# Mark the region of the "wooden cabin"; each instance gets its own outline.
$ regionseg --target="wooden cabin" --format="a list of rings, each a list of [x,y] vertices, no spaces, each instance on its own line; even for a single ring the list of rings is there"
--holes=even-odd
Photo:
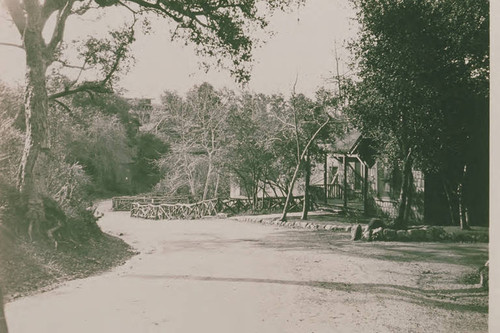
[[[316,194],[324,191],[323,200],[326,205],[341,207],[345,209],[361,210],[370,214],[385,214],[391,217],[396,217],[401,184],[401,172],[397,168],[389,169],[386,163],[378,158],[372,139],[364,138],[358,131],[351,131],[334,144],[325,145],[326,156],[324,166],[319,168],[323,174],[323,184],[314,184]],[[415,189],[417,193],[424,193],[424,181],[422,172],[415,170],[413,172]],[[416,219],[421,219],[421,212],[415,211]]]
[[[312,168],[310,183],[310,193],[315,204],[321,208],[325,208],[363,212],[370,215],[386,215],[390,217],[396,217],[401,184],[401,171],[396,169],[391,170],[387,168],[385,162],[378,159],[372,139],[364,138],[358,131],[351,131],[342,138],[338,140],[333,144],[326,144],[322,147],[325,152],[325,157],[322,162],[314,164]],[[261,187],[256,194],[258,198],[269,198],[284,197],[288,194],[277,188],[267,185]],[[236,177],[231,177],[230,198],[239,199],[250,197]],[[417,194],[424,192],[424,181],[422,172],[414,169],[413,174]],[[293,193],[294,197],[304,195],[304,179],[299,178],[296,182]],[[415,219],[421,219],[423,215],[422,211],[415,210]]]

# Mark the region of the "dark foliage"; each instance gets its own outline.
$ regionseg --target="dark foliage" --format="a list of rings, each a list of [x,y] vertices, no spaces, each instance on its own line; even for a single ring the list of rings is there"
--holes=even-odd
[[[361,28],[358,39],[352,45],[359,68],[360,81],[352,93],[350,112],[353,119],[367,137],[373,138],[382,152],[400,165],[411,165],[425,172],[435,183],[428,186],[436,192],[433,197],[444,197],[446,214],[440,213],[436,207],[427,207],[429,211],[436,211],[435,217],[425,217],[435,220],[439,215],[456,222],[467,220],[465,212],[459,206],[466,207],[471,225],[483,225],[488,223],[488,199],[489,57],[489,2],[485,0],[479,1],[413,1],[394,1],[354,0]]]
[[[150,133],[140,133],[136,139],[136,154],[134,158],[131,167],[132,185],[134,192],[138,193],[148,191],[159,182],[162,177],[159,166],[157,161],[166,153],[169,151],[169,146],[156,136]]]

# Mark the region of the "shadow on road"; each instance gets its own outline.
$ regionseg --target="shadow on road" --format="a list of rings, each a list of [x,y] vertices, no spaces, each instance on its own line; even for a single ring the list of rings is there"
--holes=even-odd
[[[269,284],[292,285],[315,288],[319,288],[344,292],[349,293],[353,292],[381,296],[393,300],[403,301],[423,306],[436,307],[453,311],[462,311],[484,313],[488,313],[488,306],[466,303],[462,302],[468,298],[477,297],[483,297],[488,295],[487,291],[481,288],[448,289],[428,290],[405,286],[386,284],[360,283],[356,284],[352,283],[321,281],[301,281],[274,279],[244,278],[203,276],[183,275],[134,275],[132,274],[125,277],[144,279],[181,280],[240,283],[258,283]]]
[[[488,243],[457,243],[417,242],[354,242],[350,240],[350,234],[326,231],[285,230],[256,242],[259,246],[281,250],[305,250],[310,249],[323,250],[329,252],[339,252],[360,257],[369,257],[375,259],[399,262],[421,261],[439,263],[456,263],[461,265],[481,267],[488,259]]]

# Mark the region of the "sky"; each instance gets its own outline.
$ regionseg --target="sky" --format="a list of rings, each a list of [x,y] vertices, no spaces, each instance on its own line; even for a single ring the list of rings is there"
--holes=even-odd
[[[289,94],[297,77],[296,91],[312,96],[319,87],[332,85],[329,79],[335,70],[335,45],[341,61],[341,72],[347,71],[348,53],[344,48],[346,40],[354,37],[356,33],[356,24],[353,19],[354,13],[347,0],[308,0],[305,5],[286,13],[278,12],[269,18],[269,29],[274,32],[273,36],[260,34],[266,41],[261,47],[254,50],[254,61],[251,80],[246,88],[254,92]],[[211,69],[208,73],[201,69],[200,64],[201,59],[196,56],[193,47],[185,46],[182,41],[171,41],[169,32],[171,28],[164,20],[152,20],[153,33],[146,35],[140,34],[132,47],[132,52],[135,58],[135,64],[129,72],[123,76],[118,85],[126,97],[141,97],[158,99],[165,90],[176,91],[182,95],[196,84],[208,82],[218,88],[241,89],[226,70]],[[100,35],[111,27],[120,26],[130,15],[125,11],[105,9],[106,15],[92,15],[84,19],[79,18],[68,21],[65,37],[66,41],[82,39],[87,35]],[[24,77],[24,57],[23,50],[0,45],[0,80],[14,84],[22,84]],[[0,8],[0,42],[20,43],[17,32],[8,21],[5,9]]]

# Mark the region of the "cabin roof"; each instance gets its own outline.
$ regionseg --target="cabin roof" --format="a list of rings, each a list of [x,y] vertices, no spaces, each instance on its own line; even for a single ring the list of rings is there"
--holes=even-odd
[[[337,140],[334,144],[328,145],[327,150],[335,154],[357,155],[366,163],[371,167],[375,162],[375,158],[376,152],[373,146],[373,140],[363,137],[359,131],[355,130],[351,130],[342,138]]]
[[[341,138],[336,140],[334,144],[330,145],[329,150],[334,153],[352,154],[361,139],[361,135],[359,131],[355,130],[351,130],[350,132],[346,133],[346,135]]]

